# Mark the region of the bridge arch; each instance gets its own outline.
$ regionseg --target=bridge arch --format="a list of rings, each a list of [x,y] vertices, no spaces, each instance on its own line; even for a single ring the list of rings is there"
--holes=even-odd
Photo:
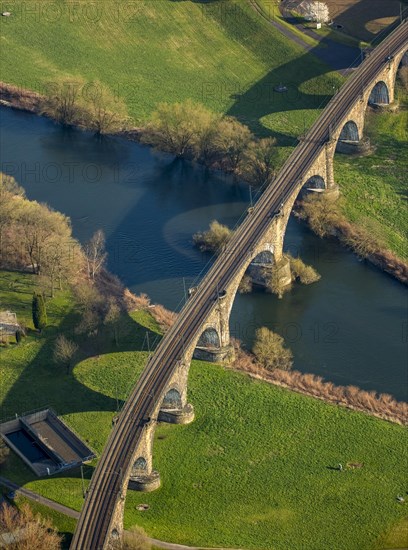
[[[368,105],[386,105],[390,104],[390,92],[388,86],[382,79],[375,84],[370,93],[368,100]]]
[[[161,409],[170,410],[181,410],[183,406],[182,399],[182,394],[177,388],[173,387],[173,388],[169,389],[165,395],[162,402]]]
[[[358,126],[354,120],[349,120],[344,124],[339,137],[339,141],[353,142],[357,142],[361,139],[360,132]]]
[[[272,250],[269,248],[257,254],[253,259],[250,264],[250,266],[266,266],[273,265],[275,262],[274,252],[272,246]]]
[[[308,191],[317,192],[321,192],[325,191],[327,187],[325,179],[322,176],[318,175],[314,175],[309,178],[303,186],[302,190],[304,191],[302,192]]]
[[[221,347],[221,342],[219,334],[216,328],[211,326],[206,328],[202,333],[198,340],[197,347],[209,348],[213,348],[218,349]]]
[[[135,460],[135,461],[133,465],[132,472],[133,475],[136,475],[138,473],[144,473],[148,470],[148,465],[147,461],[144,457],[140,456]]]

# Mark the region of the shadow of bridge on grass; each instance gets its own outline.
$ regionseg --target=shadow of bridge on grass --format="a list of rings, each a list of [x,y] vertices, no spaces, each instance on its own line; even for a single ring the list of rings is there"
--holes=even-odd
[[[86,442],[92,446],[86,433],[94,434],[92,430],[102,429],[104,434],[95,435],[95,439],[100,438],[99,447],[94,451],[100,452],[105,442],[104,433],[109,434],[113,418],[121,408],[140,374],[148,355],[145,343],[147,333],[152,344],[159,335],[136,321],[129,314],[123,313],[119,322],[118,346],[115,345],[112,332],[103,327],[100,333],[94,338],[79,337],[74,333],[79,320],[78,314],[70,312],[58,327],[52,326],[47,327],[42,336],[30,330],[27,336],[35,341],[25,341],[17,346],[9,347],[8,354],[32,345],[39,340],[44,340],[38,352],[27,365],[5,395],[0,411],[2,419],[26,412],[51,407],[71,425],[70,415],[82,415],[81,421],[85,430],[77,429],[76,419],[73,427]],[[103,360],[107,353],[124,352],[141,352],[145,352],[136,359],[129,354],[125,359],[134,362],[133,376],[126,377],[123,371],[115,375],[115,364],[108,372],[106,362],[104,367],[106,376],[101,378],[100,383],[106,379],[106,394],[82,383],[81,376],[87,368],[83,361],[92,358]],[[57,365],[53,359],[53,354],[56,337],[61,334],[73,340],[80,346],[76,366],[68,372],[65,366]],[[17,468],[19,481],[25,483],[38,478],[22,462]],[[74,478],[80,477],[80,468],[66,471],[51,477]],[[95,413],[110,413],[101,422],[100,427],[95,422]],[[84,468],[85,479],[91,479],[93,466],[87,464]],[[90,366],[90,384],[93,376],[98,376],[93,361]],[[18,460],[13,455],[13,464]],[[9,461],[8,466],[15,470]]]

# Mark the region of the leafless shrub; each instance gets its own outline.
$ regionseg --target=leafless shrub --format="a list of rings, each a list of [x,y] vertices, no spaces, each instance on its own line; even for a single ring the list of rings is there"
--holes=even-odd
[[[177,314],[167,309],[161,305],[157,305],[149,310],[154,318],[163,330],[168,330],[175,322],[177,318]]]
[[[290,350],[284,347],[284,341],[281,336],[271,331],[267,327],[262,327],[256,331],[256,337],[253,349],[254,354],[260,364],[269,371],[280,369],[287,370],[292,367],[293,354]]]
[[[137,295],[133,294],[129,289],[125,289],[124,294],[125,305],[126,304],[129,311],[139,310],[143,310],[149,308],[150,304],[150,298],[144,293]]]
[[[339,208],[337,203],[331,199],[326,194],[318,193],[309,193],[303,200],[298,203],[300,210],[300,217],[307,220],[311,228],[318,236],[323,237],[335,234],[336,229],[340,216]]]
[[[338,404],[404,425],[408,425],[408,403],[396,401],[390,394],[378,394],[374,391],[368,391],[362,390],[355,386],[337,386],[330,381],[326,382],[321,377],[309,373],[305,374],[295,370],[284,371],[278,368],[270,371],[257,362],[255,356],[243,350],[239,342],[234,340],[235,356],[234,368],[271,383],[283,386],[295,391],[332,403]]]
[[[4,504],[0,506],[0,532],[14,534],[14,539],[7,544],[8,550],[59,550],[61,547],[61,538],[56,530],[53,526],[50,520],[46,519],[38,514],[34,514],[28,505],[24,504],[19,510],[13,507]]]
[[[292,277],[294,280],[298,280],[303,284],[307,285],[316,282],[321,278],[317,271],[311,266],[306,265],[301,258],[294,258],[291,256],[289,256]]]
[[[34,112],[38,111],[42,96],[34,92],[29,91],[13,85],[0,82],[0,99],[8,102],[14,107]]]
[[[138,527],[132,527],[131,530],[127,531],[124,533],[122,550],[150,550],[152,547],[148,537],[145,532],[142,528],[137,526]]]
[[[215,220],[211,222],[210,227],[207,231],[196,233],[193,237],[194,244],[202,251],[205,252],[219,253],[226,244],[227,244],[231,237],[233,232],[226,226],[219,223],[219,222]]]
[[[54,355],[54,361],[59,364],[66,367],[68,372],[74,360],[74,358],[78,350],[78,345],[74,342],[61,334],[57,338],[55,343],[53,357]]]

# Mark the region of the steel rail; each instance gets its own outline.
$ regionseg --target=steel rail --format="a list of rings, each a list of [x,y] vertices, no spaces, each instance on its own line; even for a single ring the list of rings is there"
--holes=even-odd
[[[277,177],[260,198],[252,211],[244,220],[225,249],[199,284],[196,292],[183,307],[173,327],[168,330],[154,354],[149,360],[142,374],[122,410],[93,475],[71,546],[71,550],[97,550],[103,548],[108,538],[114,512],[120,498],[124,498],[125,486],[132,458],[143,431],[142,420],[151,416],[178,363],[182,359],[185,347],[189,346],[198,335],[203,322],[217,305],[218,289],[223,290],[250,261],[255,245],[270,223],[271,216],[293,193],[317,157],[324,149],[332,133],[337,130],[343,119],[365,90],[369,89],[384,67],[387,55],[397,55],[408,47],[407,21],[404,22],[380,44],[347,81],[340,90],[331,100],[304,139],[291,154]]]

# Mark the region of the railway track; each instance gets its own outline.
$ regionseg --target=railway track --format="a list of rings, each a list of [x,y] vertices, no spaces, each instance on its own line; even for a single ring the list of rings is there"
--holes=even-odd
[[[110,534],[112,518],[119,499],[125,498],[127,475],[135,449],[142,435],[142,420],[150,417],[157,403],[157,398],[165,389],[178,363],[182,359],[184,348],[190,344],[197,335],[203,322],[214,308],[219,289],[224,290],[248,260],[248,254],[265,231],[270,222],[270,218],[291,195],[324,147],[337,125],[349,111],[363,91],[372,85],[377,76],[383,69],[388,56],[394,56],[408,48],[408,24],[405,20],[386,40],[377,47],[328,104],[305,138],[292,153],[275,180],[266,190],[253,209],[240,226],[224,251],[218,258],[178,316],[177,321],[161,341],[155,353],[149,360],[139,380],[123,408],[93,475],[71,546],[71,550],[96,550],[103,549]]]

